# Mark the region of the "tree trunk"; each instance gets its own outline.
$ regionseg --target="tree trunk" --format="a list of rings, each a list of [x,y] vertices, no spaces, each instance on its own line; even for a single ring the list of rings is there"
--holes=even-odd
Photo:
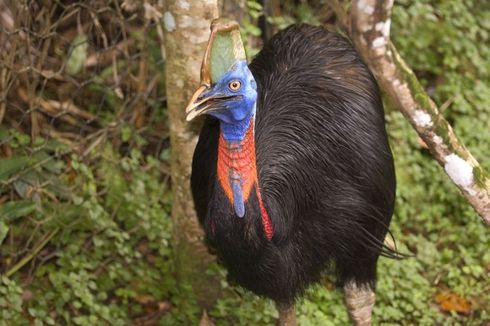
[[[172,152],[171,166],[173,197],[173,204],[172,215],[174,228],[173,232],[176,272],[180,284],[190,284],[201,306],[206,307],[211,306],[217,297],[220,287],[217,279],[206,274],[207,267],[215,260],[208,252],[203,242],[203,233],[198,223],[191,194],[189,180],[191,168],[191,162],[197,139],[197,127],[185,122],[185,108],[194,90],[198,87],[200,67],[210,32],[210,22],[218,16],[218,0],[196,1],[172,0],[166,2],[166,7],[163,16],[165,31],[166,73],[166,89],[170,127],[170,136]]]

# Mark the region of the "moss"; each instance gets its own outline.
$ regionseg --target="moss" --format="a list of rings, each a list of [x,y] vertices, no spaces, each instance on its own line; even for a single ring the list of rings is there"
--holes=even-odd
[[[418,104],[420,108],[429,114],[434,124],[434,129],[437,135],[442,138],[444,142],[448,147],[449,151],[455,152],[466,160],[468,158],[468,154],[459,148],[455,148],[449,137],[449,124],[440,114],[436,109],[430,98],[412,70],[409,68],[400,56],[395,47],[392,44],[391,49],[393,53],[394,62],[398,72],[400,73],[403,80],[407,83],[416,103]]]
[[[394,63],[398,70],[401,74],[405,82],[407,82],[409,88],[413,95],[414,99],[420,108],[424,110],[431,115],[432,120],[436,120],[437,116],[437,113],[434,108],[429,97],[413,72],[406,64],[400,56],[395,47],[392,44],[391,49],[393,53]]]
[[[474,180],[477,186],[482,189],[486,189],[487,187],[486,185],[488,178],[485,172],[481,166],[478,166],[474,168]]]
[[[391,43],[391,50],[393,54],[393,60],[398,72],[401,74],[402,80],[406,82],[410,91],[412,94],[416,103],[418,104],[420,108],[429,114],[434,124],[434,128],[437,135],[441,137],[448,146],[452,147],[448,135],[449,129],[447,122],[436,111],[433,106],[429,97],[413,72],[406,64],[400,56],[395,47]],[[453,147],[449,149],[454,151]]]
[[[436,134],[442,138],[443,138],[444,144],[448,145],[450,150],[454,152],[454,149],[450,141],[449,136],[449,126],[446,120],[442,117],[438,115],[436,119],[434,121],[434,127]]]

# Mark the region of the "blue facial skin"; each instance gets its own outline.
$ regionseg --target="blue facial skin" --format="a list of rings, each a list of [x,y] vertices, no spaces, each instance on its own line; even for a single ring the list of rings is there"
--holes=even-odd
[[[221,128],[224,139],[228,141],[239,141],[243,140],[251,120],[255,113],[257,94],[257,87],[253,76],[247,65],[246,60],[239,60],[232,66],[226,74],[207,91],[201,96],[204,98],[211,97],[216,97],[212,110],[206,113],[220,120]],[[230,83],[237,81],[241,84],[237,90],[230,89]],[[221,97],[230,97],[223,99],[218,99]]]

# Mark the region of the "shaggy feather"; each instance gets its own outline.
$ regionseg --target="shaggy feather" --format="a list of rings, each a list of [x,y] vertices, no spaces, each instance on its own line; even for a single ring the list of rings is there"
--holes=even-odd
[[[209,243],[215,247],[231,278],[243,287],[281,303],[290,304],[329,266],[334,266],[340,287],[351,281],[363,286],[374,287],[378,255],[397,256],[383,243],[393,211],[395,192],[395,177],[393,161],[385,130],[383,108],[377,85],[371,73],[345,38],[317,27],[302,25],[290,27],[274,36],[253,61],[250,66],[258,87],[255,129],[256,163],[261,196],[275,233],[269,242],[262,227],[260,206],[254,189],[245,205],[245,216],[241,219],[235,217],[233,208],[219,184],[216,175],[219,122],[214,118],[208,116],[203,127],[193,160],[192,187],[197,212]]]

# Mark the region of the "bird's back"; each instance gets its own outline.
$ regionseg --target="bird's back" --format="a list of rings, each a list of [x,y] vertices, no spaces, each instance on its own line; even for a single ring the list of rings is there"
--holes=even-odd
[[[375,215],[387,225],[392,214],[395,191],[395,181],[393,163],[385,129],[383,108],[377,85],[372,75],[347,40],[337,34],[328,32],[321,28],[304,25],[294,25],[278,34],[270,41],[253,61],[250,67],[258,83],[259,94],[256,127],[257,164],[264,196],[279,206],[286,215],[276,218],[293,220],[297,219],[308,220],[308,216],[299,217],[298,214],[310,210],[321,210],[322,214],[340,223],[339,219],[345,219],[344,223],[359,221],[376,225],[364,216],[368,212]]]
[[[330,261],[335,262],[339,282],[344,283],[354,279],[368,283],[374,282],[376,257],[383,251],[382,245],[393,210],[395,186],[393,161],[384,125],[383,107],[375,80],[347,40],[337,34],[328,32],[321,28],[304,25],[294,25],[274,36],[252,62],[250,66],[258,87],[255,139],[258,178],[263,199],[274,228],[272,242],[262,239],[253,242],[254,248],[250,251],[231,240],[220,253],[234,278],[245,287],[279,301],[289,302],[320,274]],[[211,213],[210,205],[226,205],[216,200],[220,191],[216,183],[216,153],[219,134],[219,123],[212,118],[208,118],[201,134],[194,158],[192,182],[195,203],[201,222]],[[233,248],[236,244],[247,257],[240,261]],[[234,224],[229,224],[230,229],[240,223],[235,216],[230,216]],[[252,206],[250,214],[259,212]],[[246,270],[251,263],[255,268]]]

